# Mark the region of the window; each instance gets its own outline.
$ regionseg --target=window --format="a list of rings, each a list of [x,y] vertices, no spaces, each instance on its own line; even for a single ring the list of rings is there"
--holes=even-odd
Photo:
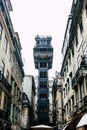
[[[8,42],[6,37],[5,36],[3,47],[4,51],[7,52],[7,46]]]
[[[71,65],[71,54],[69,54],[69,65]]]
[[[7,70],[6,78],[9,83],[9,71]]]
[[[48,39],[47,44],[50,45],[51,41],[49,40]]]
[[[64,70],[64,77],[66,77],[66,67]]]
[[[43,106],[40,106],[40,112],[47,112],[47,107]]]
[[[66,64],[66,72],[68,72],[68,61]]]
[[[75,102],[76,106],[78,102],[78,90],[76,85],[75,96],[76,104]]]
[[[72,86],[72,72],[70,72],[69,76],[70,76],[69,80],[70,90]]]
[[[41,62],[40,65],[41,68],[46,68],[47,67],[47,63],[45,62]]]
[[[17,86],[15,82],[14,87],[14,95],[18,94],[17,93]]]
[[[82,19],[79,24],[80,30],[81,34],[83,30],[83,28]]]
[[[83,99],[84,95],[84,88],[83,83],[80,83],[80,98]]]
[[[68,91],[70,91],[70,80],[68,79],[67,81]]]
[[[67,84],[65,84],[66,92],[66,96],[68,92]]]
[[[65,87],[63,91],[64,95],[64,99],[65,98],[65,94],[66,96],[65,91]]]
[[[5,66],[4,61],[2,61],[1,66],[1,70],[2,74],[4,74]]]
[[[66,105],[66,114],[68,114],[68,102]]]
[[[65,105],[65,115],[67,115],[67,105]]]
[[[13,116],[12,115],[13,119],[14,121],[15,111],[15,105],[13,103],[13,114],[12,112]]]
[[[4,95],[4,110],[7,111],[7,104],[8,100],[7,95]]]
[[[47,41],[45,40],[41,40],[40,43],[40,45],[47,45]]]
[[[47,82],[40,82],[40,88],[47,88]]]
[[[3,29],[1,23],[0,24],[0,41],[2,36],[2,31]]]
[[[47,78],[47,72],[40,72],[40,78]]]
[[[74,44],[72,42],[72,56],[74,56]]]
[[[69,105],[69,112],[71,112],[71,101],[70,99],[68,105],[69,103],[68,107]]]
[[[10,81],[11,87],[13,84],[14,80],[12,76],[11,77]]]
[[[77,32],[75,37],[76,39],[76,46],[78,46],[78,37]]]
[[[40,94],[40,100],[46,100],[47,99],[47,95],[45,94]]]
[[[74,107],[74,94],[71,98],[72,102],[72,110]]]

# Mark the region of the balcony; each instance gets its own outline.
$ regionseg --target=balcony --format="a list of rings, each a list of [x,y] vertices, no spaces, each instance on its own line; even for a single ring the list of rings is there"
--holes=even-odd
[[[10,120],[10,116],[9,112],[5,112],[5,111],[0,109],[0,119],[5,120],[9,122]]]
[[[73,88],[76,84],[79,84],[77,83],[81,80],[79,79],[83,79],[82,78],[86,73],[87,75],[87,70],[83,69],[78,69],[75,75],[72,80],[72,84]]]
[[[47,106],[48,103],[49,105],[49,100],[48,99],[44,100],[45,99],[41,100],[39,98],[38,102],[40,105]]]
[[[34,48],[34,59],[39,58],[43,58],[49,60],[49,58],[52,63],[53,52],[53,48]]]
[[[73,108],[73,111],[70,112],[71,116],[72,116],[81,112],[81,113],[85,110],[87,110],[87,94],[84,98],[83,96],[83,99],[78,102]]]
[[[0,70],[0,86],[6,91],[10,94],[11,94],[11,86],[8,82],[7,80],[1,72]]]
[[[45,62],[46,60],[49,64],[48,65],[49,70],[52,66],[53,54],[53,49],[54,48],[50,47],[46,46],[48,47],[34,47],[33,50],[34,60],[36,69],[38,67],[37,64],[39,61],[39,59],[45,59]]]
[[[77,71],[75,75],[72,80],[72,84],[73,88],[77,83],[78,85],[79,80],[80,82],[82,78],[87,75],[87,56],[83,56],[82,59],[80,66]]]
[[[48,88],[38,88],[39,93],[46,93],[50,90]]]

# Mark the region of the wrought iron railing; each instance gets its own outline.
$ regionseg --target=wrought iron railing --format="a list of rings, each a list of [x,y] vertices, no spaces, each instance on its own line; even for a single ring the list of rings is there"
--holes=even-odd
[[[11,86],[8,82],[7,80],[1,72],[0,70],[0,82],[9,93],[11,93]]]

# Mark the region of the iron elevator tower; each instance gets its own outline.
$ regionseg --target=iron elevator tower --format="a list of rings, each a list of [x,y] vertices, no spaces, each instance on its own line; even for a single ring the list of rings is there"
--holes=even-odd
[[[53,49],[51,45],[51,43],[52,37],[50,36],[41,36],[37,35],[35,38],[36,42],[36,44],[34,48],[33,49],[34,60],[35,68],[38,69],[38,85],[37,96],[38,94],[37,98],[38,96],[37,105],[37,109],[38,123],[40,124],[44,124],[48,125],[49,123],[49,92],[48,77],[48,70],[52,68],[53,54]]]

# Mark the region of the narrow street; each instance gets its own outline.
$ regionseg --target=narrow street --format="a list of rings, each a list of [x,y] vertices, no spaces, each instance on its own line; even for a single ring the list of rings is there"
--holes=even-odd
[[[87,0],[79,1],[81,0],[69,0],[71,1],[64,0],[58,1],[48,0],[24,1],[20,1],[0,0],[0,130],[87,130]],[[64,26],[63,21],[65,24],[65,16],[69,7],[70,1],[72,2],[70,11],[67,19],[66,28]],[[14,22],[19,14],[21,15],[17,20],[17,24],[16,29],[20,30],[20,24],[22,31],[15,31],[15,24],[13,24],[12,19]],[[17,16],[12,18],[11,10],[13,12],[12,2],[14,7],[15,13],[17,10]],[[64,31],[64,35],[63,42],[61,38]],[[23,58],[23,50],[26,56]],[[60,59],[62,54],[62,60]],[[45,30],[45,36],[44,33],[44,28]],[[61,54],[59,53],[61,49]],[[31,11],[32,13],[32,18],[31,15]],[[29,40],[33,38],[33,40]]]

